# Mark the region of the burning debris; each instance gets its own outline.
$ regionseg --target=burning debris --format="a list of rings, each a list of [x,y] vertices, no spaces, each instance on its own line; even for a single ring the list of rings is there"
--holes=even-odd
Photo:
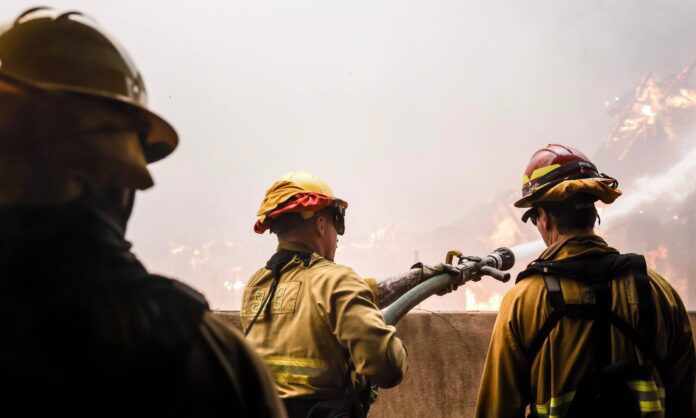
[[[696,66],[695,63],[676,74],[659,82],[652,74],[634,88],[633,92],[621,97],[616,97],[605,102],[605,110],[611,115],[613,120],[605,150],[617,161],[632,160],[629,156],[632,152],[643,154],[646,150],[658,148],[674,148],[672,141],[681,139],[679,136],[684,134],[684,128],[692,125],[694,112],[696,108],[696,89],[688,84]]]

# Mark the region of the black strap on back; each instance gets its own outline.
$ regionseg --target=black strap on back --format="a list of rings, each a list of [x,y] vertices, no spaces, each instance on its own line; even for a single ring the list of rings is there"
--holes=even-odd
[[[274,279],[268,294],[262,303],[248,327],[244,332],[244,336],[248,335],[254,325],[257,321],[261,314],[265,310],[267,315],[270,311],[270,301],[272,300],[280,280],[282,269],[296,257],[300,259],[306,267],[308,265],[312,255],[311,253],[281,249],[272,256],[266,264],[265,268],[271,271]]]
[[[611,364],[611,346],[610,329],[612,325],[627,337],[652,363],[661,372],[662,362],[657,355],[654,345],[656,331],[654,306],[650,284],[644,257],[636,254],[606,254],[555,261],[534,261],[526,270],[519,274],[517,282],[538,272],[543,275],[547,292],[547,299],[552,309],[548,318],[534,337],[527,353],[530,363],[535,359],[541,347],[557,324],[564,317],[597,321],[596,341],[601,367]],[[628,268],[630,268],[636,285],[639,309],[640,328],[637,330],[630,326],[626,321],[611,310],[611,282]],[[594,290],[595,304],[566,304],[560,285],[559,276],[586,283]]]

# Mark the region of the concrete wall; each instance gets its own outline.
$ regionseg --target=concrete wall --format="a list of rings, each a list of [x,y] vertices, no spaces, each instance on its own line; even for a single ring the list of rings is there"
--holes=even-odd
[[[409,355],[409,370],[403,383],[396,388],[388,390],[381,390],[379,399],[371,411],[370,418],[387,417],[413,417],[442,418],[469,417],[473,415],[479,383],[492,329],[495,319],[495,313],[463,312],[439,312],[413,311],[398,323],[398,335],[406,344]],[[236,327],[240,328],[238,312],[219,312],[218,314]],[[696,336],[696,313],[690,313],[691,324]]]

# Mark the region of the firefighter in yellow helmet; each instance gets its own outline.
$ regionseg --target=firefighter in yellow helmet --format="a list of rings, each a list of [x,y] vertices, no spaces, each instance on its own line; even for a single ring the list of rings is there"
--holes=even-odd
[[[269,229],[278,236],[278,249],[265,266],[252,276],[245,290],[241,313],[241,320],[245,333],[269,366],[278,391],[285,404],[290,418],[321,417],[364,417],[370,401],[367,379],[379,387],[392,387],[400,382],[406,369],[406,352],[402,343],[395,335],[394,327],[385,325],[380,309],[420,282],[445,271],[456,275],[460,273],[455,267],[442,264],[434,266],[421,265],[420,271],[394,276],[377,284],[374,279],[364,280],[348,267],[333,262],[339,236],[344,233],[347,202],[335,197],[331,189],[323,180],[308,172],[299,171],[286,174],[268,190],[258,212],[255,230],[259,234]]]
[[[285,417],[266,368],[241,335],[212,316],[202,295],[178,281],[149,274],[136,258],[124,236],[136,192],[154,185],[146,164],[162,159],[174,150],[178,141],[176,132],[167,122],[147,109],[144,80],[124,50],[91,19],[76,12],[59,13],[44,7],[28,10],[0,30],[0,352],[0,374],[4,380],[2,410],[29,416],[65,415],[70,416],[202,416]]]
[[[646,266],[644,257],[634,254],[621,254],[593,232],[598,215],[594,203],[598,200],[610,204],[621,195],[616,180],[599,172],[584,154],[570,147],[552,143],[533,154],[523,179],[523,196],[514,206],[528,208],[521,219],[533,222],[548,248],[518,276],[516,285],[504,297],[495,325],[484,369],[476,410],[476,418],[524,417],[526,408],[535,417],[696,417],[694,407],[694,382],[696,375],[696,358],[689,319],[680,297],[664,278]]]

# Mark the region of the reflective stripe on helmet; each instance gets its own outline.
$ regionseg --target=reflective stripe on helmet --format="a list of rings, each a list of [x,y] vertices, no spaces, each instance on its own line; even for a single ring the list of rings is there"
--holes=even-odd
[[[598,171],[595,165],[586,161],[576,161],[562,166],[558,164],[541,168],[534,171],[529,182],[523,185],[523,196],[527,196],[539,189],[543,187],[548,187],[564,180],[599,177],[603,177]]]
[[[522,180],[523,185],[529,183],[529,182],[545,175],[562,166],[559,164],[555,164],[548,166],[542,167],[534,170],[531,176],[531,178],[526,175],[523,176],[523,182]]]

